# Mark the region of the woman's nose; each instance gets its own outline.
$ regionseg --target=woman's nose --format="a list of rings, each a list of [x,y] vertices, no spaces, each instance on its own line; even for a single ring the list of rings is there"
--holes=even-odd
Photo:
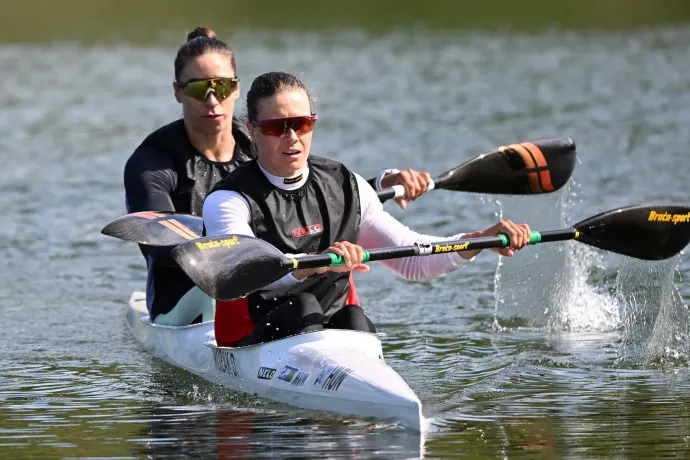
[[[286,131],[286,132],[284,136],[287,141],[292,144],[300,140],[296,132],[292,126],[289,126]]]
[[[205,100],[205,103],[207,106],[214,107],[219,104],[219,100],[215,97],[215,92],[209,92],[209,93]]]

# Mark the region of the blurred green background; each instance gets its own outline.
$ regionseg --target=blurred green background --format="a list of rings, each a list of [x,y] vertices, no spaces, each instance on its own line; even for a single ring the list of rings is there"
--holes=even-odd
[[[294,2],[282,2],[274,0],[194,1],[172,0],[165,1],[145,0],[63,0],[59,1],[29,0],[22,1],[4,0],[0,5],[0,42],[30,42],[50,40],[105,41],[150,41],[160,39],[162,31],[186,29],[198,23],[208,24],[217,29],[244,27],[302,30],[355,27],[373,32],[385,32],[395,28],[419,26],[435,29],[449,28],[535,30],[555,27],[569,29],[614,29],[684,22],[690,20],[690,3],[686,0],[591,0],[569,1],[539,0],[519,1],[509,0],[479,1],[445,0],[427,1],[361,0],[339,1],[305,0]]]

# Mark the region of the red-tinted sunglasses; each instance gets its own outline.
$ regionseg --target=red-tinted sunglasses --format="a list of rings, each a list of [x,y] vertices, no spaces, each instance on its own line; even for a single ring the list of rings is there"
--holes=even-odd
[[[293,129],[298,136],[304,135],[313,131],[315,123],[318,117],[315,113],[309,116],[305,116],[287,117],[263,120],[250,123],[254,126],[258,127],[263,135],[282,137],[287,133],[289,129]]]

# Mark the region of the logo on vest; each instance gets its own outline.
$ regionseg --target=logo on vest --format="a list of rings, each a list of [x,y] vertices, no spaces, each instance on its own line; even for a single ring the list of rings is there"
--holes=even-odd
[[[293,184],[297,183],[301,181],[303,177],[303,174],[298,174],[300,175],[290,178],[284,178],[283,183],[286,184]]]
[[[323,226],[320,224],[312,224],[305,227],[297,229],[291,230],[291,234],[293,238],[300,238],[306,236],[323,232]]]

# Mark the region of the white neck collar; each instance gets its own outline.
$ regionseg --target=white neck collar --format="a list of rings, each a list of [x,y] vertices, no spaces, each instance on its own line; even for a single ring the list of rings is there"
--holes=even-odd
[[[272,185],[284,190],[296,190],[305,184],[309,175],[309,168],[307,163],[299,172],[290,177],[275,176],[267,171],[257,162],[259,168]]]

